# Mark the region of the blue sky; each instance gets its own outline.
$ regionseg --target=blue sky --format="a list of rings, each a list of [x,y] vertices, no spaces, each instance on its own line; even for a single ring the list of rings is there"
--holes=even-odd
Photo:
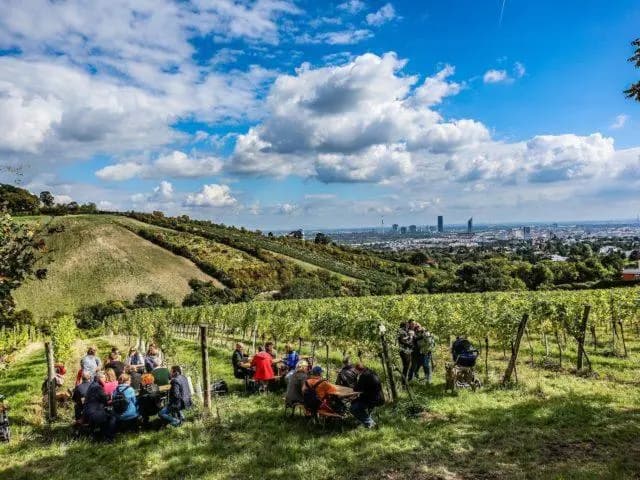
[[[433,224],[438,214],[457,224],[472,216],[479,222],[633,218],[640,212],[640,105],[624,98],[622,91],[640,76],[626,60],[633,53],[629,43],[640,35],[640,5],[635,1],[374,1],[214,0],[7,1],[0,22],[0,163],[20,168],[21,176],[1,171],[2,181],[18,181],[35,192],[51,190],[60,201],[93,201],[106,209],[159,210],[261,229],[335,227],[399,223]]]

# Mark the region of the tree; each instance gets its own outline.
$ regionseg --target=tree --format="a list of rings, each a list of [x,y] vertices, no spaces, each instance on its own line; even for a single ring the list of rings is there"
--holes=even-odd
[[[624,92],[627,98],[631,98],[637,101],[640,101],[640,81],[631,85],[631,87]],[[640,38],[639,38],[632,42],[632,46],[636,47],[635,54],[628,60],[633,63],[634,63],[636,68],[640,68]]]
[[[54,203],[54,196],[48,191],[44,191],[40,193],[39,198],[41,202],[45,207],[49,208],[53,207]]]
[[[31,274],[35,258],[36,244],[34,240],[34,233],[25,226],[15,223],[8,214],[0,214],[0,324],[9,323],[16,307],[11,293]]]
[[[314,240],[315,243],[318,244],[326,245],[331,243],[331,238],[327,235],[323,233],[317,233]]]
[[[40,202],[39,198],[26,190],[21,188],[6,184],[0,184],[0,211],[3,207],[11,213],[19,213],[23,212],[30,213],[38,210]]]

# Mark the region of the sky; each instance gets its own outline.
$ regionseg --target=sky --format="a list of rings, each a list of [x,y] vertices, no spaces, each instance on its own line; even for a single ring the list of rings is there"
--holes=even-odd
[[[19,184],[35,193],[50,190],[59,202],[94,202],[103,210],[161,211],[259,229],[330,228],[398,224],[434,225],[439,214],[449,223],[462,223],[472,216],[475,223],[626,219],[640,214],[640,104],[624,98],[623,90],[640,78],[640,71],[627,61],[633,52],[630,42],[640,36],[640,4],[635,0],[535,0],[310,1],[294,0],[3,0],[0,18],[0,181]]]

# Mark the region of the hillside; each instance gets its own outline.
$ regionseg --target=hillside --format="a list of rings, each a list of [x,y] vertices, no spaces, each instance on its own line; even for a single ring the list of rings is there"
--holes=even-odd
[[[80,215],[63,217],[33,217],[33,221],[40,222],[47,246],[44,254],[35,267],[48,269],[46,280],[31,279],[14,293],[18,307],[31,310],[36,318],[46,317],[57,311],[74,311],[77,307],[109,300],[131,300],[139,293],[159,293],[178,304],[190,290],[187,282],[193,278],[218,282],[202,272],[190,261],[165,250],[137,236],[115,221],[114,217]],[[65,230],[55,233],[48,233],[49,228],[62,226]]]

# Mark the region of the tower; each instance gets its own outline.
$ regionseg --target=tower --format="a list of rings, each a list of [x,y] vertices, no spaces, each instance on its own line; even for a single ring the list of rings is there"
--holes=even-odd
[[[437,229],[440,233],[444,232],[444,222],[442,214],[437,217]]]

